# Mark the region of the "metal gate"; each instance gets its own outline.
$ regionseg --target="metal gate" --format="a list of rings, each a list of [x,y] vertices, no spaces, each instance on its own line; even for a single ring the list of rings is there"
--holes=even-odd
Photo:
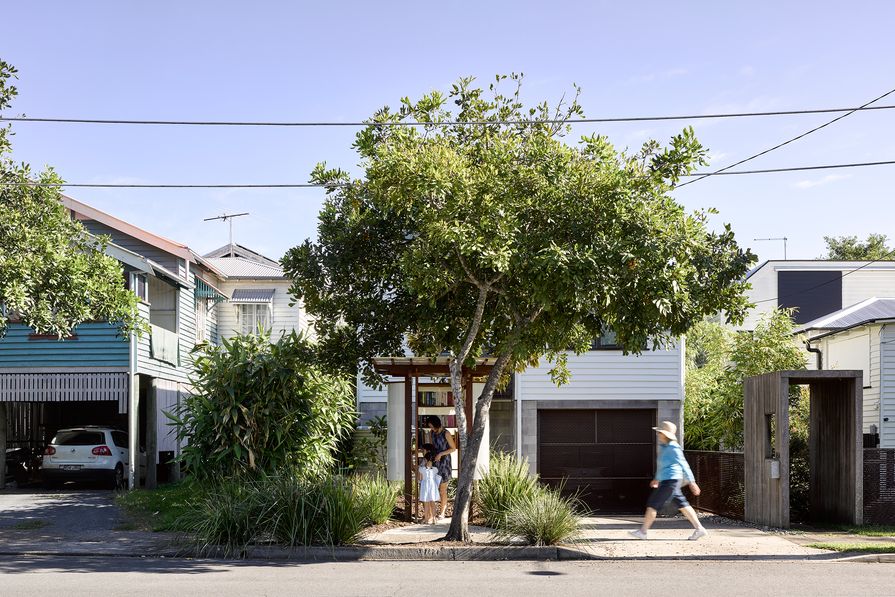
[[[562,488],[564,494],[577,495],[593,512],[608,513],[630,513],[642,511],[649,493],[649,483],[654,473],[656,454],[655,435],[651,428],[656,425],[656,411],[652,409],[547,409],[538,411],[538,466],[541,480],[549,485]]]

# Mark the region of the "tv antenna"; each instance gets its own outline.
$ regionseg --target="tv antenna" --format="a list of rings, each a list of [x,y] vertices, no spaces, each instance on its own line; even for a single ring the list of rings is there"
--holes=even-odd
[[[788,259],[787,258],[787,244],[788,238],[784,236],[784,237],[759,238],[755,238],[754,241],[783,241],[784,256],[784,260]]]
[[[223,214],[217,217],[205,218],[204,221],[220,220],[224,222],[229,222],[229,242],[230,258],[234,257],[233,232],[233,218],[250,215],[248,211],[243,213],[227,214]]]

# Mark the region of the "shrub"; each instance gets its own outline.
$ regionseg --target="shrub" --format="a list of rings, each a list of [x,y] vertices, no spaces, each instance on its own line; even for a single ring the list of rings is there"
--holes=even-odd
[[[359,475],[352,478],[355,502],[360,510],[365,524],[381,524],[386,522],[393,514],[398,496],[400,492],[400,485],[389,481],[380,475]]]
[[[478,483],[474,494],[477,506],[485,519],[487,525],[496,528],[500,526],[503,519],[515,501],[524,498],[530,498],[538,489],[537,478],[530,475],[529,466],[526,460],[518,458],[514,455],[500,452],[492,452],[488,471]]]
[[[206,551],[218,545],[229,555],[239,554],[251,543],[271,540],[287,546],[340,545],[354,542],[366,526],[386,522],[394,509],[398,487],[380,477],[366,476],[351,477],[335,476],[309,478],[290,471],[277,475],[263,475],[212,481],[200,497],[191,503],[185,518],[189,521],[184,528],[193,534],[201,549]]]
[[[511,506],[496,528],[495,536],[500,539],[522,538],[531,545],[551,545],[572,540],[578,536],[580,519],[576,512],[578,505],[576,499],[562,496],[557,490],[538,485],[535,491],[512,501]]]
[[[180,439],[186,442],[181,457],[191,474],[204,479],[252,474],[273,473],[291,468],[310,476],[322,476],[333,469],[338,445],[353,429],[355,417],[353,388],[346,378],[325,373],[315,365],[314,348],[303,336],[293,333],[272,343],[266,334],[242,335],[222,340],[222,346],[205,346],[197,353],[192,383],[195,392],[184,399],[174,414],[170,414]]]

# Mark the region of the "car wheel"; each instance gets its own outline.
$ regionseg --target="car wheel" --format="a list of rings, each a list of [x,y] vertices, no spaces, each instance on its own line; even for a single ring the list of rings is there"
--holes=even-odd
[[[122,465],[118,464],[115,469],[114,473],[113,490],[126,490],[126,482]]]

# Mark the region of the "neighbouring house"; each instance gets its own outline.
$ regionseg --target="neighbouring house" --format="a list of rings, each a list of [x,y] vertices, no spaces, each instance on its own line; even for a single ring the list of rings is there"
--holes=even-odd
[[[755,306],[739,329],[749,331],[754,329],[761,316],[777,308],[795,308],[794,320],[798,324],[803,324],[874,296],[895,296],[895,261],[839,261],[817,260],[768,260],[755,267],[746,277],[752,286],[746,295]]]
[[[863,427],[866,445],[873,448],[878,438],[880,448],[895,448],[895,298],[882,298],[872,297],[833,312],[799,326],[797,331],[816,355],[816,365],[818,369],[844,369],[859,370],[863,372]]]
[[[272,339],[296,331],[312,334],[311,321],[300,303],[294,303],[289,291],[290,283],[278,262],[238,244],[228,244],[205,255],[203,259],[225,275],[226,279],[221,282],[221,288],[230,298],[226,304],[220,305],[217,311],[218,329],[222,337],[228,338],[240,333],[254,333],[260,328],[270,331]]]
[[[127,286],[139,297],[138,311],[149,329],[141,335],[122,336],[118,327],[107,322],[86,322],[77,326],[70,337],[61,340],[37,334],[20,323],[12,323],[0,343],[0,402],[8,404],[10,443],[41,449],[59,428],[88,424],[117,426],[129,430],[130,452],[130,483],[134,487],[139,449],[147,450],[147,483],[155,482],[155,464],[167,464],[179,449],[166,414],[177,406],[181,394],[188,391],[192,349],[198,343],[217,338],[217,311],[228,296],[218,288],[226,275],[185,245],[158,236],[66,196],[62,202],[90,233],[111,238],[106,252],[120,262]]]
[[[505,451],[511,451],[528,460],[532,472],[548,483],[562,486],[569,492],[578,492],[591,509],[601,512],[630,512],[641,509],[649,490],[648,484],[654,473],[656,447],[653,427],[661,420],[671,420],[681,427],[684,384],[684,339],[667,348],[645,351],[639,355],[624,355],[611,334],[595,341],[590,352],[579,355],[570,354],[568,363],[572,374],[570,383],[557,387],[551,380],[547,362],[514,375],[509,387],[496,395],[490,413],[489,444]],[[372,417],[403,412],[404,378],[390,377],[386,387],[374,390],[358,378],[358,407],[362,424]],[[445,404],[450,389],[441,379],[420,377],[411,393],[414,398],[412,421],[422,428],[422,415],[436,414],[446,419],[447,427],[457,433],[451,407]],[[400,467],[393,471],[395,445],[390,445],[390,477],[401,480]],[[475,383],[472,395],[477,396],[481,386]]]

